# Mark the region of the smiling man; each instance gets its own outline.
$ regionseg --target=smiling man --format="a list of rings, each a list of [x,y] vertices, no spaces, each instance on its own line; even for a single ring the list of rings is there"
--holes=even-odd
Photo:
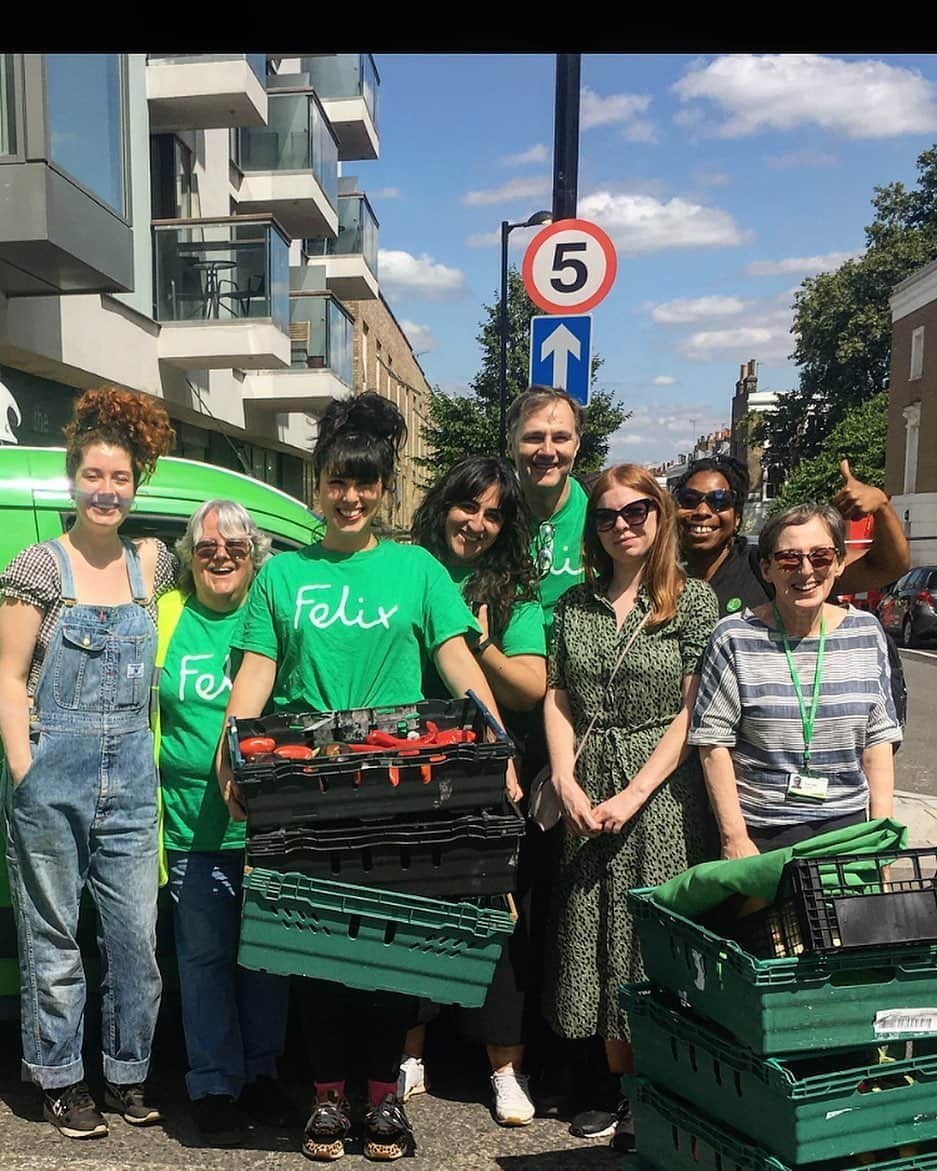
[[[511,405],[507,418],[510,451],[531,516],[531,552],[540,575],[540,594],[548,647],[556,601],[567,589],[583,580],[582,557],[582,539],[588,495],[570,473],[580,446],[584,410],[566,391],[534,385],[517,397]]]

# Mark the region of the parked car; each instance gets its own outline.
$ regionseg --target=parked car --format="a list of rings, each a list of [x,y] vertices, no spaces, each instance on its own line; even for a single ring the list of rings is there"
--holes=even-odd
[[[129,537],[157,536],[171,548],[185,530],[188,518],[202,502],[214,498],[234,499],[243,504],[258,525],[272,537],[274,552],[299,548],[320,539],[324,532],[322,520],[300,501],[282,491],[238,472],[177,457],[161,458],[152,478],[138,490],[132,510],[121,527],[121,533]],[[62,535],[73,512],[62,448],[0,447],[0,570],[28,544]],[[7,880],[4,836],[0,825],[0,1018],[17,1012],[18,977],[15,930]],[[159,959],[171,984],[174,966],[169,915],[161,907]],[[79,934],[86,967],[92,975],[96,966],[93,915],[83,914]]]
[[[937,644],[937,566],[931,565],[913,568],[885,590],[877,612],[883,627],[905,647]]]

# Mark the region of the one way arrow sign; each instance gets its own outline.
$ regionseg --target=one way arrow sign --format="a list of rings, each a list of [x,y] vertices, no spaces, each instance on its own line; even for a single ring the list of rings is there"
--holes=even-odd
[[[530,383],[536,385],[545,385],[564,390],[585,407],[589,403],[591,376],[591,336],[592,318],[589,314],[569,316],[536,316],[531,319],[530,360]]]

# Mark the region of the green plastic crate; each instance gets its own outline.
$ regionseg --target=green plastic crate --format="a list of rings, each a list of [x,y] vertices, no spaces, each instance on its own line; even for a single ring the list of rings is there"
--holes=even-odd
[[[635,1127],[636,1150],[640,1164],[647,1171],[798,1171],[732,1131],[722,1127],[638,1078],[631,1101]],[[916,1153],[883,1158],[869,1163],[860,1161],[854,1156],[811,1164],[809,1171],[937,1171],[937,1143],[915,1144]]]
[[[756,959],[738,945],[655,903],[652,888],[629,891],[628,902],[636,923],[647,978],[652,983],[684,998],[695,1011],[715,1022],[760,1056],[848,1048],[937,1033],[937,944],[870,948],[846,954],[812,955],[778,959]]]
[[[860,1152],[937,1139],[937,1055],[869,1065],[870,1048],[797,1059],[761,1058],[714,1031],[688,1012],[670,1007],[650,992],[650,985],[622,986],[619,1005],[629,1013],[637,1073],[754,1140],[774,1157],[795,1164],[846,1157]],[[887,1079],[887,1088],[873,1090],[870,1083]],[[905,1075],[914,1079],[912,1085],[904,1081]]]
[[[484,1003],[497,960],[515,925],[509,912],[467,903],[446,902],[367,887],[343,884],[302,875],[247,867],[244,874],[241,932],[238,961],[244,967],[273,973],[298,975],[338,982],[353,988],[386,990],[426,998],[437,1003],[478,1007]]]

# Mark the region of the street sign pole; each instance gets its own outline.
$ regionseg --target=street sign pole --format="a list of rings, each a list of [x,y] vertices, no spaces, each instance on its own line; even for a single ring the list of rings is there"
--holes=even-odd
[[[575,218],[577,213],[580,104],[580,54],[558,53],[556,59],[553,202],[553,221]]]

